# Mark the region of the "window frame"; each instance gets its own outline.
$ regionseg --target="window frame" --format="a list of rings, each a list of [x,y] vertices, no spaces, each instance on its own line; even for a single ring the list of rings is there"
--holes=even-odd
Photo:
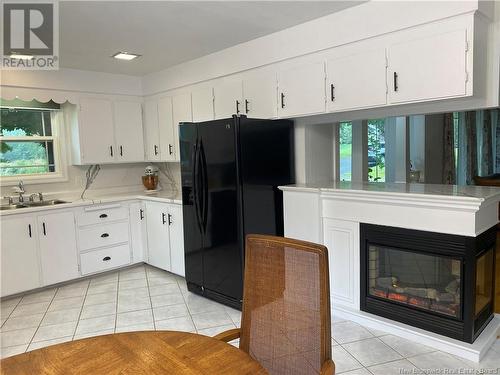
[[[65,146],[66,135],[64,127],[64,116],[63,109],[57,110],[49,109],[51,117],[51,124],[52,136],[45,136],[7,137],[1,136],[1,142],[14,141],[43,141],[47,140],[52,141],[53,147],[54,164],[55,172],[42,173],[36,174],[28,174],[8,176],[0,176],[0,187],[7,186],[14,186],[18,184],[20,180],[26,183],[32,183],[37,184],[61,182],[68,181],[66,150]],[[13,108],[23,110],[27,109],[48,110],[45,108],[19,107],[13,106],[3,105],[2,108]]]

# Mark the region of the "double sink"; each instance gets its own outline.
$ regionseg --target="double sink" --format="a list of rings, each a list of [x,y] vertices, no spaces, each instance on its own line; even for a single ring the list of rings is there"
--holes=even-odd
[[[50,206],[67,203],[69,203],[65,201],[56,199],[54,200],[48,200],[33,202],[25,202],[21,203],[4,205],[0,205],[0,211],[5,210],[21,209],[24,208],[35,207]]]

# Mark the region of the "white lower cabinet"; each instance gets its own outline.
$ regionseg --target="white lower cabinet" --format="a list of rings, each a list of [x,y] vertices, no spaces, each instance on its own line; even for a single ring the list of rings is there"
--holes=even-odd
[[[126,265],[130,263],[130,249],[128,244],[123,244],[123,245],[91,251],[80,255],[81,263],[81,269],[82,275],[84,275],[106,270]]]
[[[146,202],[146,207],[148,254],[147,263],[159,268],[184,276],[184,245],[183,230],[182,205],[177,204],[154,202]]]
[[[78,262],[76,239],[75,220],[73,212],[62,212],[38,216],[37,220],[38,224],[38,243],[39,243],[43,285],[49,285],[77,278],[79,277]]]
[[[41,286],[40,274],[39,257],[37,250],[37,246],[35,218],[32,216],[15,216],[1,218],[1,252],[0,256],[1,268],[1,297],[37,288]]]
[[[134,202],[129,205],[130,225],[130,238],[132,250],[132,260],[134,263],[146,261],[147,243],[146,231],[145,208],[145,204],[142,202]]]

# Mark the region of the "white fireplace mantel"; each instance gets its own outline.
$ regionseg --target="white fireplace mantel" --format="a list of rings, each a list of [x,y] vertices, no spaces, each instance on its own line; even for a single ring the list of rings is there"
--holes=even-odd
[[[289,185],[280,187],[283,192],[285,236],[323,244],[327,247],[329,252],[331,305],[336,314],[373,328],[383,330],[474,361],[479,361],[496,338],[496,332],[500,326],[500,316],[495,317],[472,345],[360,311],[360,238],[359,233],[360,223],[366,223],[418,230],[475,237],[498,223],[498,204],[500,200],[500,188],[489,187],[423,184],[350,182],[326,182],[322,183]]]

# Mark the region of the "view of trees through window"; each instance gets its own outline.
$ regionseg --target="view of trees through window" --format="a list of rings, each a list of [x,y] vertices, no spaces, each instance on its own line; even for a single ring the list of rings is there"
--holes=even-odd
[[[367,126],[368,130],[368,180],[376,182],[385,182],[385,119],[376,119],[374,120],[368,120]]]
[[[341,122],[339,125],[339,149],[340,157],[339,161],[340,177],[340,181],[351,181],[352,169],[352,122]]]
[[[51,113],[47,110],[12,108],[1,108],[0,125],[0,176],[10,176],[34,174],[41,174],[55,172],[54,149],[54,138],[53,138]]]

